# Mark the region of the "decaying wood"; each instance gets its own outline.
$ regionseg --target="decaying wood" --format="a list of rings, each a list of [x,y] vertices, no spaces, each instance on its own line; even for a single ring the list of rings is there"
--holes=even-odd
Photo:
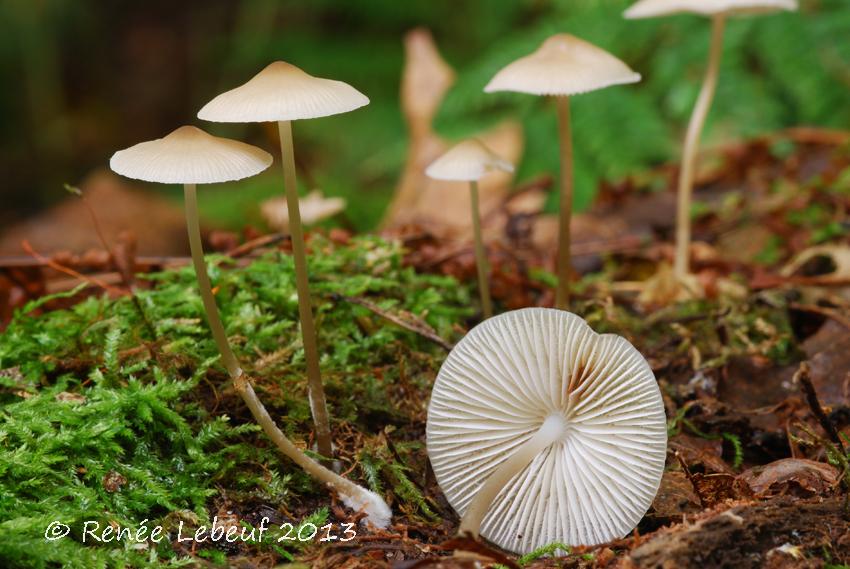
[[[803,549],[829,550],[833,563],[846,563],[850,558],[850,522],[845,514],[843,498],[836,497],[823,500],[802,501],[788,498],[762,503],[745,504],[720,511],[709,512],[695,522],[684,522],[654,533],[620,562],[622,568],[742,568],[774,566],[815,567],[804,563],[787,563],[804,561]]]

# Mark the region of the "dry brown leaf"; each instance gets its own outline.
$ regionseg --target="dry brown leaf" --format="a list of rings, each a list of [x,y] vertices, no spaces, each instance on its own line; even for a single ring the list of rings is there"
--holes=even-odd
[[[786,458],[764,465],[753,467],[740,474],[739,478],[745,482],[758,497],[770,497],[791,494],[803,497],[814,495],[832,494],[838,481],[839,473],[837,469],[831,465],[806,459]]]

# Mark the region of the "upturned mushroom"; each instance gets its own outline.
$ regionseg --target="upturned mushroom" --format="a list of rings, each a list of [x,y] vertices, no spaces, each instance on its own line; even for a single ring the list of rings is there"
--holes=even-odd
[[[307,456],[291,442],[277,426],[254,391],[248,378],[241,368],[229,342],[216,305],[203,254],[197,204],[196,185],[238,180],[252,176],[266,169],[272,162],[272,156],[260,149],[237,141],[212,136],[196,127],[183,126],[163,138],[145,142],[117,152],[109,159],[112,171],[127,177],[152,182],[183,185],[191,254],[208,323],[223,363],[237,390],[264,431],[284,455],[291,459],[309,474],[336,492],[349,508],[367,513],[366,521],[377,527],[387,527],[391,517],[391,510],[380,496],[338,475]]]
[[[683,13],[691,13],[712,17],[712,28],[707,68],[699,95],[691,116],[685,138],[678,182],[678,196],[674,266],[674,276],[681,282],[685,281],[689,272],[689,255],[691,236],[691,202],[699,140],[716,91],[726,21],[729,16],[785,10],[795,10],[798,6],[796,0],[640,0],[629,8],[623,15],[630,19],[648,18]]]
[[[453,508],[462,516],[459,534],[484,537],[510,552],[525,553],[555,541],[571,545],[593,545],[623,537],[635,527],[650,505],[659,486],[665,462],[667,433],[664,408],[659,388],[647,362],[630,343],[620,336],[595,333],[581,318],[568,312],[545,308],[528,308],[498,315],[478,325],[454,347],[439,372],[428,409],[427,450],[437,481]]]
[[[291,122],[295,120],[317,118],[351,111],[370,103],[367,97],[346,83],[312,76],[295,66],[281,60],[269,65],[244,84],[217,96],[199,111],[198,118],[215,122],[237,123],[258,122],[277,122],[282,158],[289,230],[291,235],[299,306],[299,315],[307,372],[311,411],[315,425],[318,451],[327,458],[333,454],[328,413],[320,369],[316,335],[310,299],[308,272],[303,232],[299,207]]]
[[[609,53],[587,42],[569,34],[558,34],[549,38],[534,52],[513,62],[498,72],[484,88],[484,92],[512,91],[542,96],[554,96],[557,104],[560,143],[561,181],[559,231],[559,246],[557,256],[557,268],[558,284],[556,292],[556,307],[564,309],[569,304],[570,240],[570,226],[574,188],[573,173],[572,142],[570,131],[570,96],[588,92],[611,86],[639,82],[641,77],[624,63]]]
[[[488,261],[483,241],[480,218],[478,191],[478,181],[489,173],[497,171],[513,172],[513,165],[502,159],[478,139],[468,139],[454,146],[426,168],[426,175],[439,180],[469,182],[476,262],[479,290],[484,318],[490,318],[493,314],[488,280],[489,272]]]

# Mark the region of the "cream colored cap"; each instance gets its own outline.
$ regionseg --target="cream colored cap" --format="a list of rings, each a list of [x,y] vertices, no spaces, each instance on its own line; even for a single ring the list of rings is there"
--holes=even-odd
[[[117,152],[110,158],[110,168],[118,174],[131,178],[153,182],[181,184],[205,184],[237,180],[253,176],[266,169],[272,162],[272,156],[261,149],[238,141],[213,136],[194,126],[183,126],[162,138],[137,144],[129,148]]]
[[[481,535],[506,550],[524,554],[556,541],[571,545],[595,545],[625,536],[637,525],[655,497],[665,466],[667,433],[665,413],[660,390],[648,363],[628,341],[616,335],[595,333],[582,318],[565,311],[545,308],[528,308],[498,315],[476,326],[452,350],[438,373],[429,405],[426,430],[427,450],[438,483],[450,504],[462,516],[475,496],[495,470],[533,436],[550,417],[560,418],[564,425],[563,434],[509,481],[496,497],[482,522]]]
[[[782,10],[792,11],[798,9],[797,0],[640,0],[623,13],[626,18],[632,19],[647,18],[670,15],[680,13],[692,13],[709,16],[720,14],[740,14],[768,12]]]
[[[534,52],[511,63],[498,72],[485,87],[484,92],[513,91],[538,95],[573,95],[592,91],[614,85],[640,82],[641,76],[611,54],[587,42],[569,34],[559,34],[549,38]]]
[[[369,99],[348,84],[338,81],[314,77],[295,66],[285,62],[277,61],[269,65],[243,85],[219,95],[204,106],[197,115],[200,119],[216,122],[269,122],[315,118],[348,112],[368,104]]]
[[[494,171],[513,172],[514,168],[512,164],[498,156],[481,141],[473,138],[462,141],[453,147],[428,166],[424,173],[432,179],[454,181],[478,181],[487,174]]]

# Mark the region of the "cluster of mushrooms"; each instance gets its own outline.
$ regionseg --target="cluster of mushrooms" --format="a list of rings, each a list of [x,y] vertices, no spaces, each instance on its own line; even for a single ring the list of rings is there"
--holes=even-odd
[[[479,289],[484,320],[456,345],[439,371],[428,408],[427,449],[439,486],[461,518],[459,534],[484,537],[507,550],[523,554],[550,543],[596,545],[630,533],[649,507],[659,486],[666,458],[666,421],[661,395],[652,370],[638,351],[622,337],[596,334],[581,318],[566,311],[569,303],[570,225],[573,192],[569,97],[610,86],[639,82],[641,76],[611,54],[574,36],[560,33],[546,40],[535,52],[506,66],[485,86],[485,92],[512,91],[556,98],[562,167],[556,308],[530,308],[494,315],[488,286],[489,272],[478,211],[478,181],[492,171],[513,171],[513,167],[475,138],[460,142],[428,167],[425,173],[432,178],[469,183]],[[380,529],[390,525],[392,511],[380,496],[352,482],[308,456],[285,436],[258,398],[232,349],[217,309],[202,250],[195,185],[233,181],[259,174],[273,162],[270,153],[240,142],[212,136],[193,126],[183,126],[161,139],[141,143],[115,153],[109,164],[116,173],[145,181],[184,185],[185,207],[192,258],[207,319],[225,369],[257,422],[282,453],[338,495],[349,508],[365,513],[364,522]],[[330,424],[322,381],[309,288],[307,258],[299,209],[291,122],[348,112],[368,104],[368,98],[346,83],[315,77],[288,63],[275,61],[239,88],[220,94],[201,109],[197,117],[214,122],[277,122],[278,126],[308,388],[318,453],[329,460],[333,455]],[[674,275],[683,284],[689,278],[690,204],[699,138],[716,88],[725,20],[736,14],[796,9],[796,0],[640,0],[624,14],[633,19],[688,12],[711,16],[713,27],[708,69],[685,139],[679,184]]]

